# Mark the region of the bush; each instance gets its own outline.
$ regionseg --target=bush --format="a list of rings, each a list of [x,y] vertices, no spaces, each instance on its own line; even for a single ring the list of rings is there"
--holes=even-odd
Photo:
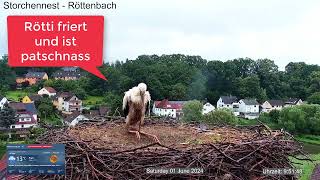
[[[30,135],[31,133],[30,137],[32,138],[36,138],[40,136],[41,135],[46,132],[46,129],[44,128],[36,127],[32,127],[30,130]]]
[[[284,108],[280,111],[275,110],[270,112],[271,113],[264,113],[260,115],[259,120],[263,122],[268,124],[270,127],[280,129],[278,128],[282,128],[292,133],[299,134],[312,134],[319,135],[320,133],[320,105],[314,104],[306,104],[302,105],[291,107]]]
[[[9,137],[7,133],[0,133],[0,141],[7,141],[7,140]]]
[[[316,92],[314,93],[310,96],[309,96],[307,100],[309,102],[307,103],[314,104],[320,104],[320,92]]]
[[[283,128],[293,133],[312,134],[320,134],[320,105],[302,105],[298,106],[286,108],[285,108],[281,111],[279,119],[279,125]]]
[[[238,120],[230,110],[224,109],[219,109],[215,111],[209,113],[204,116],[204,122],[209,123],[207,124],[222,125],[234,125],[238,123]]]
[[[291,108],[286,108],[282,110],[281,115],[280,113],[279,123],[282,127],[291,132],[299,132],[304,130],[305,126],[306,113],[297,107],[289,107]]]
[[[194,101],[190,101],[184,104],[183,109],[183,121],[188,122],[201,122],[202,120],[202,112],[203,106],[201,102],[196,100],[192,100]]]
[[[274,123],[278,123],[278,122],[280,115],[280,111],[278,110],[273,110],[269,112],[270,121]]]

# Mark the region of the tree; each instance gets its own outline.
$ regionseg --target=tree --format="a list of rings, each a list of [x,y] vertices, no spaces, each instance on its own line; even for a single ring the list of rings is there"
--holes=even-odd
[[[205,115],[204,116],[204,122],[209,123],[207,124],[222,125],[233,125],[237,123],[238,121],[238,120],[230,110],[226,109],[218,109],[216,110],[211,112]]]
[[[172,100],[184,100],[186,97],[187,87],[181,83],[176,83],[178,84],[173,85],[169,93],[169,98]]]
[[[314,71],[316,72],[312,72],[310,76],[310,85],[308,91],[309,93],[313,93],[317,92],[320,88],[320,71]]]
[[[44,97],[42,98],[35,104],[40,114],[40,117],[46,120],[47,120],[48,117],[52,117],[56,115],[54,106],[53,105],[50,98],[48,97]]]
[[[297,107],[288,107],[290,108],[285,108],[281,111],[279,121],[279,125],[283,128],[290,132],[297,133],[302,133],[306,127],[306,113]]]
[[[86,99],[87,98],[87,94],[85,90],[84,89],[79,87],[80,88],[77,88],[72,91],[78,98],[82,99]]]
[[[7,105],[6,104],[2,110],[0,110],[0,126],[2,127],[9,128],[10,126],[11,125],[15,123],[17,119],[16,112],[12,108]]]
[[[104,97],[105,104],[109,107],[112,113],[116,113],[116,111],[121,112],[122,112],[122,97],[116,94],[111,92],[107,92]]]
[[[307,105],[303,105],[286,108],[284,109],[280,112],[279,125],[289,131],[294,133],[315,134],[320,134],[319,130],[320,128],[320,123],[319,125],[320,119],[320,105],[311,105],[305,104]]]
[[[258,76],[257,75],[253,75],[245,78],[237,78],[237,84],[236,95],[242,98],[256,98],[261,101],[263,101],[267,99],[267,97],[265,89],[262,89],[260,85],[260,80]]]
[[[15,73],[12,68],[11,69],[8,65],[8,56],[3,56],[1,60],[0,58],[0,91],[8,91],[10,87],[11,86],[16,83],[15,81],[16,77]]]
[[[193,101],[186,102],[183,107],[183,120],[187,122],[200,122],[202,119],[202,112],[203,106],[201,102],[196,100],[191,100]]]
[[[279,122],[280,112],[282,111],[277,110],[273,110],[269,112],[269,114],[271,122],[278,123]]]
[[[320,92],[316,92],[314,93],[310,96],[307,98],[308,103],[311,104],[320,104]]]

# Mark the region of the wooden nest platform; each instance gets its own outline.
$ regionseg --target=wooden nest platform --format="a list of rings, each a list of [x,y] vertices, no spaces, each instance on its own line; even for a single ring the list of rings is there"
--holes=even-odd
[[[142,136],[140,142],[135,136],[124,131],[124,119],[118,119],[113,121],[101,122],[90,122],[81,124],[73,128],[65,129],[51,129],[36,141],[39,143],[45,144],[50,143],[61,143],[66,144],[66,176],[38,176],[38,178],[51,179],[144,179],[227,179],[231,180],[246,179],[296,179],[297,175],[267,175],[263,174],[263,169],[268,168],[293,168],[289,158],[290,156],[294,157],[303,154],[301,145],[295,141],[291,135],[286,132],[280,131],[271,131],[267,126],[233,127],[208,127],[201,125],[181,124],[163,120],[147,120],[142,130],[148,133],[156,135],[162,144],[155,143],[152,139]],[[179,173],[169,173],[165,171],[175,168],[195,168],[190,171]]]

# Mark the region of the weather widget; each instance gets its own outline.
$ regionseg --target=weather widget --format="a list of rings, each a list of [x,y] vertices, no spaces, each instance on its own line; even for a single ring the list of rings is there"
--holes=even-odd
[[[11,144],[7,146],[7,173],[10,174],[58,174],[60,175],[65,173],[65,145],[63,144],[42,145],[38,144],[30,145],[22,144]]]

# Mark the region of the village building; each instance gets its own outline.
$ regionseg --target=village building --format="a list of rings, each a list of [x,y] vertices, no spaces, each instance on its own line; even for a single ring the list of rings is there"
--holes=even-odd
[[[261,106],[262,108],[262,112],[264,112],[268,113],[273,110],[282,110],[282,109],[284,106],[284,101],[280,100],[269,100],[265,101]]]
[[[38,122],[38,119],[37,110],[34,104],[35,103],[26,103],[16,102],[13,102],[9,103],[9,107],[10,107],[15,110],[17,118],[17,120],[15,124],[10,125],[10,128],[13,129],[28,128],[37,126]]]
[[[238,98],[234,96],[221,96],[217,102],[217,109],[223,109],[223,108],[231,110],[234,114],[234,115],[238,116],[239,114],[239,104],[237,100],[238,100]]]
[[[303,103],[303,101],[301,99],[297,98],[290,98],[284,102],[284,107],[292,107],[298,105],[302,105]]]
[[[183,114],[182,110],[183,106],[187,101],[170,101],[166,99],[165,99],[161,101],[155,101],[153,107],[152,111],[155,115],[160,116],[168,117],[177,119],[181,119],[180,118]]]
[[[48,80],[48,76],[47,73],[43,72],[28,72],[24,77],[20,77],[16,78],[16,82],[17,84],[21,84],[28,81],[29,85],[33,85],[42,80]]]
[[[62,80],[77,80],[84,76],[84,73],[83,73],[79,71],[64,71],[60,70],[58,71],[53,74],[53,78],[57,80],[61,79]]]
[[[76,96],[73,93],[69,92],[60,92],[62,93],[58,93],[54,98],[53,103],[54,105],[58,110],[68,114],[70,114],[75,111],[79,111],[79,113],[82,109],[82,100],[81,100]]]
[[[78,124],[79,122],[84,121],[86,121],[90,119],[86,116],[88,115],[81,114],[80,112],[74,111],[76,112],[71,113],[73,114],[67,115],[64,119],[64,123],[69,126],[74,126]]]
[[[8,99],[5,97],[0,95],[0,110],[4,108],[2,107],[6,106],[4,105],[8,103]]]
[[[215,107],[210,103],[208,102],[203,105],[202,114],[207,114],[214,111],[215,109]]]
[[[40,99],[43,97],[37,94],[31,94],[33,95],[28,95],[22,98],[22,103],[34,103],[40,101]]]
[[[241,99],[239,102],[239,109],[240,117],[242,117],[248,119],[255,119],[259,117],[259,108],[260,104],[254,99]]]
[[[50,97],[55,96],[57,92],[56,91],[54,88],[50,87],[46,87],[42,88],[42,89],[38,91],[38,95],[42,95],[40,96],[46,95]]]
[[[27,82],[29,87],[29,85],[33,85],[37,83],[37,80],[35,79],[30,78],[32,79],[28,79],[24,77],[17,77],[16,79],[16,83],[18,87],[21,87],[23,83]]]

